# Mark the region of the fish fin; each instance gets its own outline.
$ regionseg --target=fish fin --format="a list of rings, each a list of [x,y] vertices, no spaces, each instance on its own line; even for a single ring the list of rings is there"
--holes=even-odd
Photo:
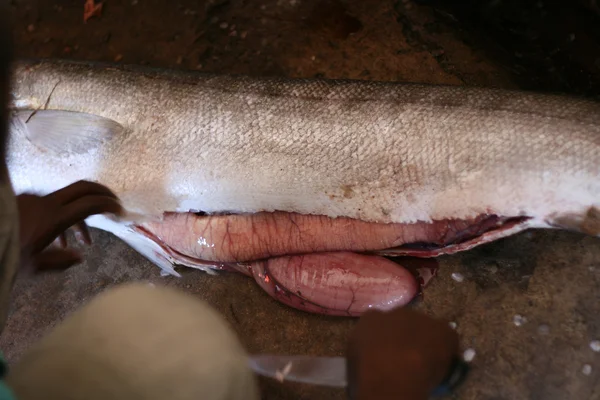
[[[168,254],[156,243],[133,229],[133,227],[117,221],[106,215],[97,214],[89,217],[85,220],[88,226],[110,232],[119,238],[147,259],[159,267],[161,271],[161,276],[167,276],[171,275],[180,278],[181,276],[175,269],[172,261]]]
[[[92,114],[58,110],[41,110],[33,111],[18,111],[18,120],[13,122],[13,127],[22,132],[30,142],[43,151],[47,151],[63,156],[75,154],[83,154],[99,147],[116,135],[124,131],[124,127],[113,120]]]

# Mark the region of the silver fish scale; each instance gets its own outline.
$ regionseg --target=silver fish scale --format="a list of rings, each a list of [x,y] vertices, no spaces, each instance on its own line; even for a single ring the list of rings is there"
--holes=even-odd
[[[381,222],[398,222],[472,216],[485,212],[513,215],[527,214],[543,219],[558,213],[580,213],[599,203],[600,185],[600,105],[591,101],[535,94],[473,88],[343,81],[264,79],[153,71],[134,68],[108,68],[95,65],[46,62],[18,68],[13,92],[16,98],[37,108],[48,100],[48,108],[92,113],[115,120],[127,129],[127,134],[114,139],[97,155],[70,157],[69,166],[16,140],[18,154],[11,167],[24,186],[35,185],[49,191],[53,185],[31,178],[33,166],[22,160],[35,157],[38,166],[55,164],[56,184],[78,178],[96,179],[113,187],[130,207],[151,215],[174,209],[231,210],[243,212],[278,210],[352,217]]]

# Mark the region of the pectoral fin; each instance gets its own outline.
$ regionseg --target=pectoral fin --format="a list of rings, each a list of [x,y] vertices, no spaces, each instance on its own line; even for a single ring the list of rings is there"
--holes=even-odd
[[[57,110],[41,110],[33,111],[16,111],[12,123],[12,128],[26,136],[29,141],[41,150],[51,152],[61,156],[67,156],[71,154],[83,154],[101,146],[116,135],[124,131],[124,127],[113,120],[92,114]]]

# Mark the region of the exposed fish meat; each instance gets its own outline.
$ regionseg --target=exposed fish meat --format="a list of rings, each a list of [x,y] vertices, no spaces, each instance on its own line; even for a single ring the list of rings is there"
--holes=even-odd
[[[120,220],[98,215],[87,220],[90,225],[113,233],[169,273],[176,274],[175,264],[207,270],[235,270],[254,277],[269,294],[290,306],[309,311],[340,315],[358,315],[369,307],[388,308],[409,303],[420,288],[400,256],[428,258],[460,251],[531,228],[565,228],[600,236],[600,105],[592,101],[561,96],[477,88],[352,81],[274,79],[224,76],[61,61],[20,62],[14,69],[12,125],[8,164],[15,191],[45,194],[85,178],[107,185],[120,197],[129,214]],[[424,267],[419,269],[423,281],[434,275]]]

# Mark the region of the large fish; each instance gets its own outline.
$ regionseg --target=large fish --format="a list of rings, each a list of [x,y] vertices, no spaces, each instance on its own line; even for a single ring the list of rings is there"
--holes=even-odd
[[[120,220],[101,215],[89,218],[89,225],[112,232],[166,271],[177,275],[174,266],[235,270],[251,276],[273,297],[298,309],[336,315],[358,315],[370,307],[386,308],[407,304],[420,289],[412,273],[402,267],[404,255],[423,258],[421,273],[427,272],[426,258],[457,252],[531,228],[564,228],[600,236],[600,104],[590,101],[559,96],[477,88],[349,81],[268,79],[211,75],[84,63],[39,61],[18,63],[14,70],[12,128],[8,164],[15,191],[45,194],[85,178],[105,184],[118,194],[129,214]]]

